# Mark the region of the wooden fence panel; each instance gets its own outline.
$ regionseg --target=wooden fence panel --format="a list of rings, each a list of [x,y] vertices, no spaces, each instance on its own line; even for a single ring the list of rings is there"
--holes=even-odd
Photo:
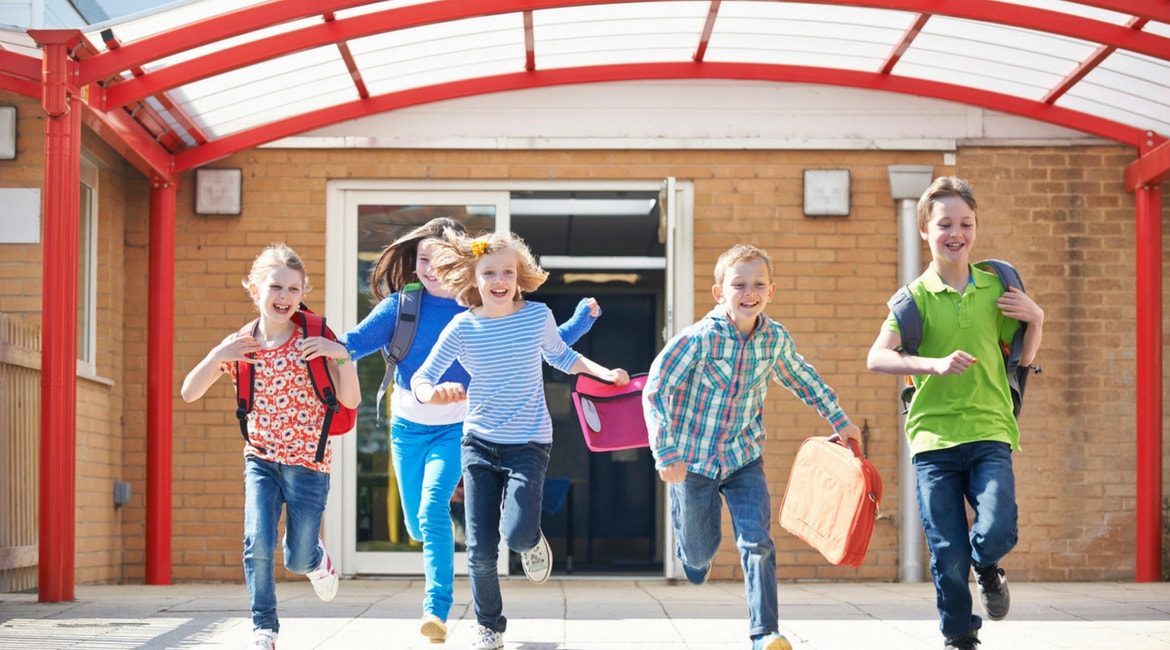
[[[16,316],[0,313],[0,594],[35,589],[37,585],[38,539],[38,501],[40,401],[40,366],[41,334],[39,325]]]

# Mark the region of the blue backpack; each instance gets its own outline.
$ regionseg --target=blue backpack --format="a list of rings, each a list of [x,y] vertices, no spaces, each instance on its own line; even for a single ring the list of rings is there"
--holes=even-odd
[[[900,352],[916,356],[923,337],[923,321],[921,313],[908,288],[904,286],[897,291],[887,303],[899,327],[901,338]],[[1013,403],[1013,416],[1019,417],[1028,377],[1033,372],[1039,374],[1042,369],[1038,366],[1021,366],[1023,342],[1027,324],[1022,321],[1009,346],[1001,346],[1004,358],[1004,366]],[[975,267],[996,273],[1005,288],[1014,287],[1024,292],[1022,280],[1017,270],[1009,262],[993,259],[976,262]],[[907,413],[916,388],[908,376],[907,385],[902,391],[903,413]]]

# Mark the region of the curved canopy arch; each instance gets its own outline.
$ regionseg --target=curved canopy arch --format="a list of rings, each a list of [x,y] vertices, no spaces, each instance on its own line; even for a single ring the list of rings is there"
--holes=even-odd
[[[1163,133],[1170,133],[1170,5],[1158,0],[812,0],[804,2],[737,0],[430,0],[266,0],[246,3],[200,0],[145,16],[97,27],[83,35],[75,51],[77,79],[93,88],[88,104],[108,122],[130,127],[135,123],[174,157],[171,168],[151,171],[166,176],[260,144],[339,121],[455,97],[556,85],[637,79],[724,78],[831,84],[932,97],[1028,117],[1114,140],[1158,155],[1133,168],[1133,182],[1166,172]],[[32,77],[30,65],[15,53],[0,51],[9,89]]]

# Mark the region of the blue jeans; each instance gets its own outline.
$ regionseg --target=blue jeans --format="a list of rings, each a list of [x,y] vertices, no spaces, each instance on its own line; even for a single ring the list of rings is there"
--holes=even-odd
[[[728,507],[745,577],[746,602],[748,606],[750,627],[749,634],[753,636],[778,631],[778,609],[774,543],[770,534],[771,512],[770,497],[761,459],[757,459],[719,480],[688,472],[685,481],[669,485],[676,552],[681,561],[692,568],[701,569],[709,566],[720,544],[721,494]]]
[[[318,542],[322,516],[328,495],[330,479],[328,474],[298,466],[283,465],[248,456],[244,462],[245,497],[243,559],[245,578],[250,594],[253,628],[280,631],[276,609],[274,565],[278,527],[283,504],[286,511],[284,546],[285,567],[291,572],[305,574],[316,569],[323,558]]]
[[[411,538],[422,542],[425,582],[424,612],[446,621],[453,601],[454,558],[454,542],[450,512],[450,501],[460,479],[460,441],[462,434],[462,423],[435,425],[418,424],[395,416],[391,421],[391,445],[394,470],[397,477],[402,508],[408,533]]]
[[[986,441],[965,444],[946,449],[919,453],[913,459],[917,480],[917,492],[920,514],[931,556],[931,569],[940,617],[940,628],[944,636],[952,636],[979,629],[982,619],[972,612],[972,598],[968,583],[971,564],[986,565],[999,562],[1017,543],[1017,508],[1010,446],[1006,443]],[[970,503],[974,513],[974,520],[969,530],[965,503]]]
[[[501,528],[508,547],[515,552],[527,552],[539,543],[544,479],[552,445],[532,442],[521,444],[500,444],[465,435],[462,440],[462,463],[467,521],[467,549],[471,590],[477,623],[500,633],[506,630],[507,621],[502,612],[503,607],[497,571],[498,550]]]

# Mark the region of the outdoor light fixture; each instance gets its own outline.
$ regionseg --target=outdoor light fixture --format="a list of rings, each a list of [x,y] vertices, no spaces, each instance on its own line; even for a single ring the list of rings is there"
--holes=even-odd
[[[242,170],[237,168],[210,169],[200,168],[195,170],[195,213],[201,215],[241,215]]]
[[[16,106],[0,106],[0,159],[5,160],[10,160],[15,159],[16,153]]]
[[[848,216],[850,211],[850,176],[848,170],[832,169],[805,169],[804,173],[803,192],[803,209],[805,216]]]

